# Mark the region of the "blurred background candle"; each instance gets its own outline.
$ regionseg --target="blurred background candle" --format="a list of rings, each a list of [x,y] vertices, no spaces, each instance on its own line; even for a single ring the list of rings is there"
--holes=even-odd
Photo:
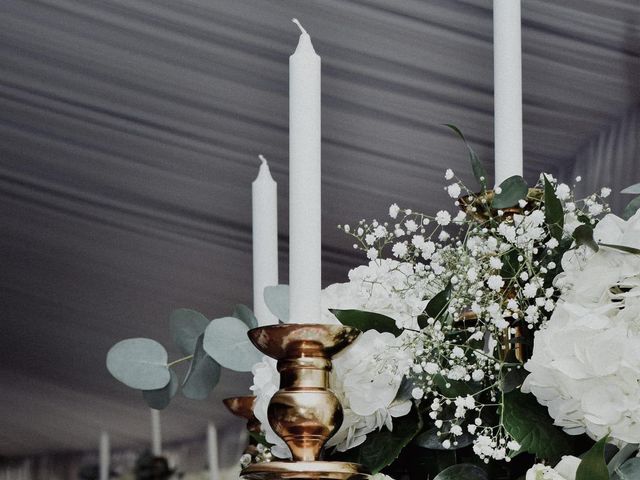
[[[310,37],[298,21],[294,19],[301,31],[297,47],[289,60],[289,121],[290,189],[290,256],[289,260],[290,308],[290,321],[303,323],[320,322],[321,262],[321,60],[314,50]]]
[[[522,96],[521,24],[521,0],[494,0],[493,10],[494,40],[494,114],[495,184],[498,185],[507,178],[514,175],[523,176]]]
[[[277,184],[272,178],[266,159],[260,154],[261,163],[258,175],[252,184],[252,224],[253,246],[253,307],[259,326],[279,323],[277,319],[267,307],[264,300],[264,287],[278,285],[278,242],[277,219]]]
[[[109,480],[110,458],[110,441],[108,433],[102,430],[100,437],[99,448],[99,480]]]
[[[155,456],[159,456],[162,454],[161,439],[161,433],[160,414],[159,410],[151,409],[151,434],[152,454]]]
[[[219,469],[218,454],[217,431],[214,423],[210,422],[208,425],[207,434],[207,451],[209,471],[209,480],[220,480]]]

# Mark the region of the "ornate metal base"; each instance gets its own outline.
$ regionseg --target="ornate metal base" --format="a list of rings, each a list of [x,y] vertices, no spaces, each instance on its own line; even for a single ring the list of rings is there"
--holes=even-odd
[[[282,479],[295,480],[306,480],[310,479],[317,480],[368,480],[371,476],[362,466],[354,463],[340,462],[317,461],[303,462],[294,462],[276,461],[253,464],[242,471],[241,475],[244,479],[251,480],[278,480]]]

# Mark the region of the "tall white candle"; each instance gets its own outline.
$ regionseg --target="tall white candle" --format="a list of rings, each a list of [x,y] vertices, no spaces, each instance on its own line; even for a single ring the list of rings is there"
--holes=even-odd
[[[207,448],[209,471],[209,480],[220,480],[218,456],[217,430],[213,422],[208,423],[207,436]]]
[[[161,433],[160,414],[159,410],[151,409],[151,426],[152,454],[155,456],[159,456],[162,454],[161,437]]]
[[[496,186],[512,175],[523,175],[522,103],[522,71],[521,48],[521,0],[494,0],[493,16],[494,28],[494,88],[495,180]]]
[[[253,302],[254,312],[260,326],[278,323],[278,319],[270,311],[267,307],[264,300],[264,287],[278,285],[278,240],[277,217],[277,185],[271,176],[268,164],[265,158],[260,154],[261,163],[258,175],[252,184],[252,224],[253,246]]]
[[[110,439],[108,433],[102,430],[100,437],[99,448],[99,480],[109,480],[110,458]]]
[[[310,37],[297,20],[293,19],[300,29],[301,33],[296,50],[290,57],[289,97],[290,213],[290,237],[289,280],[290,286],[289,313],[291,322],[306,323],[320,322],[321,309],[320,304],[321,280],[321,60],[314,50]]]

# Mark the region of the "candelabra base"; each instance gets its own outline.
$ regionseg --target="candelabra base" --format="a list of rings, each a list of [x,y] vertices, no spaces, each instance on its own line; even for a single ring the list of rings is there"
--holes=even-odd
[[[355,463],[326,461],[292,462],[278,461],[253,464],[244,469],[241,474],[241,477],[247,480],[278,480],[282,479],[293,480],[368,480],[370,476],[369,472],[361,465]]]

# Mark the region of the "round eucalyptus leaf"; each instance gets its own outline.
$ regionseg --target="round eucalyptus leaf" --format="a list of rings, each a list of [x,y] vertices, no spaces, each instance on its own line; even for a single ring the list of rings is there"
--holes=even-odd
[[[148,338],[133,338],[120,341],[109,350],[106,363],[109,371],[115,378],[131,388],[143,390],[151,390],[165,387],[170,381],[171,377],[167,365],[168,355],[165,349],[160,343]]]
[[[252,310],[246,306],[242,304],[237,304],[233,312],[232,316],[241,320],[250,328],[255,328],[258,326],[258,322]]]
[[[640,458],[634,457],[627,461],[614,471],[612,476],[612,480],[635,480],[640,478]]]
[[[206,399],[210,392],[218,383],[220,378],[221,368],[219,364],[214,360],[204,351],[203,344],[204,334],[197,339],[195,352],[188,371],[183,383],[182,392],[185,397],[195,400],[201,400]]]
[[[265,287],[264,292],[264,297],[265,303],[271,312],[281,321],[285,323],[289,322],[289,286],[282,284],[281,285]]]
[[[151,390],[143,390],[142,394],[145,401],[149,407],[157,410],[161,410],[165,408],[169,405],[170,401],[176,394],[179,386],[179,381],[175,372],[170,369],[170,375],[171,377],[169,383],[163,388]]]
[[[174,311],[170,314],[170,332],[175,343],[184,355],[190,355],[195,351],[196,343],[198,338],[204,331],[209,323],[209,320],[202,314],[194,310],[182,308]]]
[[[205,331],[203,345],[205,352],[222,366],[235,371],[246,372],[250,371],[254,364],[261,361],[261,354],[253,345],[250,341],[247,335],[248,329],[247,325],[239,319],[232,317],[225,317],[212,320]]]
[[[489,480],[488,474],[481,468],[472,464],[456,464],[445,469],[436,476],[433,480]]]
[[[438,435],[438,428],[433,428],[416,437],[415,442],[418,446],[433,450],[453,450],[465,447],[473,443],[473,436],[465,432],[461,436],[454,437],[457,444],[455,446],[452,439],[450,448],[445,448],[442,444],[440,437]],[[447,434],[446,438],[451,438]]]
[[[496,193],[492,203],[492,208],[499,209],[515,206],[520,200],[526,198],[528,191],[528,186],[524,179],[521,176],[515,175],[506,179],[499,185],[500,193]]]

